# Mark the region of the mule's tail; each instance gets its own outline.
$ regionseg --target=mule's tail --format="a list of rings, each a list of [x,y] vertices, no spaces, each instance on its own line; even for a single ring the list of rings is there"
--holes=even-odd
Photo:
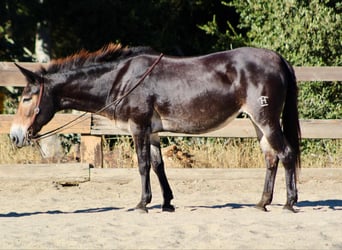
[[[288,86],[287,87],[287,91],[285,103],[282,115],[283,132],[287,140],[295,154],[296,160],[295,167],[296,165],[296,171],[297,173],[301,165],[301,158],[300,154],[301,154],[300,148],[301,132],[299,121],[298,108],[298,90],[295,73],[293,67],[283,58],[284,63],[286,66]]]

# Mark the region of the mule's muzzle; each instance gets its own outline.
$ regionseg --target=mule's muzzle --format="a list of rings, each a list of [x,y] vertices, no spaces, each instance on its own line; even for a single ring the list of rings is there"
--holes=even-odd
[[[22,128],[22,127],[13,125],[11,128],[10,134],[10,138],[12,142],[14,145],[15,146],[19,148],[30,145],[31,140],[32,136],[30,131]]]
[[[10,135],[10,138],[14,146],[18,147],[19,148],[23,147],[27,145],[28,145],[28,143],[26,139],[24,140],[17,135]]]

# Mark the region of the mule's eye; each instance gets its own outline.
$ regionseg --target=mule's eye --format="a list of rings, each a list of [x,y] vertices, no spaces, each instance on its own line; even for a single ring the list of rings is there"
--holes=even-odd
[[[22,102],[25,103],[29,102],[33,99],[30,97],[23,97]]]

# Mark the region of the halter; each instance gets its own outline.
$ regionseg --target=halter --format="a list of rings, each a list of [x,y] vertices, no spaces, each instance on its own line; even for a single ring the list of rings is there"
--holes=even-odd
[[[44,89],[44,84],[42,79],[42,82],[40,84],[40,88],[39,92],[38,101],[37,100],[36,106],[33,111],[34,112],[32,118],[31,116],[30,124],[28,128],[28,130],[32,128],[33,124],[34,123],[37,116],[40,112],[40,104],[41,102]]]
[[[137,88],[152,71],[159,62],[164,55],[162,52],[157,59],[154,62],[145,72],[132,88],[128,90],[128,91],[118,98],[103,107],[95,112],[94,114],[98,114],[113,105],[117,105],[118,104],[126,97]],[[66,128],[76,125],[75,121],[78,121],[78,123],[82,122],[81,118],[85,116],[89,112],[84,112],[74,119],[64,124],[57,128],[40,135],[38,135],[33,138],[30,139],[36,141],[37,141],[41,139],[46,138],[58,133]],[[34,122],[36,117],[40,111],[39,107],[43,91],[44,86],[43,81],[40,85],[40,91],[36,108],[34,110],[35,112],[31,120],[31,124],[29,128],[31,128]]]

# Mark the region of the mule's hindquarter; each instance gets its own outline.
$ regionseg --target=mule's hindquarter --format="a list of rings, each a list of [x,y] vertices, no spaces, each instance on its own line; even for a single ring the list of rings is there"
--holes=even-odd
[[[164,167],[155,133],[162,131],[189,133],[203,133],[223,126],[242,112],[247,112],[255,127],[264,152],[268,170],[266,177],[263,196],[259,206],[263,208],[271,202],[276,170],[280,155],[289,154],[290,148],[286,143],[279,121],[283,108],[288,86],[288,71],[284,65],[283,60],[278,54],[267,50],[248,48],[244,48],[200,57],[180,59],[166,57],[162,59],[149,76],[121,105],[118,111],[118,116],[127,116],[123,119],[129,120],[130,130],[134,139],[138,157],[138,161],[142,182],[142,197],[138,207],[145,210],[152,197],[149,179],[149,171],[151,163],[159,178],[163,190],[165,207],[169,210],[174,209],[169,203],[173,196],[164,172]],[[295,194],[290,195],[294,201],[296,194],[296,190],[294,186]]]

